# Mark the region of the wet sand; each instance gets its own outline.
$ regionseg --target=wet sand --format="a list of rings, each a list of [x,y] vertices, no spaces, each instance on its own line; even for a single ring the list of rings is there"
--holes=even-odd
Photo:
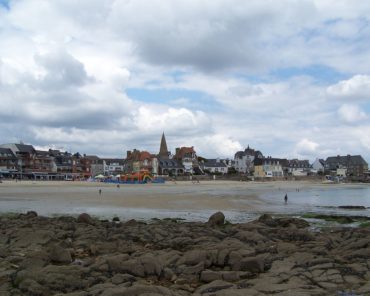
[[[121,184],[119,188],[114,184],[94,182],[32,181],[4,181],[0,186],[0,212],[20,212],[30,210],[34,210],[44,215],[61,214],[77,214],[83,210],[93,214],[104,216],[118,215],[133,218],[147,218],[164,215],[173,216],[192,215],[196,218],[208,217],[210,213],[219,210],[227,212],[232,216],[254,214],[266,212],[277,212],[289,210],[280,198],[265,199],[260,197],[271,195],[284,196],[285,192],[293,192],[298,188],[304,192],[313,188],[356,188],[360,185],[352,184],[325,184],[302,181],[250,182],[226,181],[203,181],[199,184],[194,184],[189,181],[175,182],[167,182],[163,184]],[[99,189],[103,191],[99,195]]]

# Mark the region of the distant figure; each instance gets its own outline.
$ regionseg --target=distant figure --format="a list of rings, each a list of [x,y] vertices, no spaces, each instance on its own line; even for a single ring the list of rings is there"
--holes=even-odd
[[[287,193],[284,198],[285,203],[287,203],[288,199]]]
[[[121,185],[117,184],[117,188],[120,188],[120,186]]]
[[[101,195],[102,191],[103,190],[99,189],[99,195]]]

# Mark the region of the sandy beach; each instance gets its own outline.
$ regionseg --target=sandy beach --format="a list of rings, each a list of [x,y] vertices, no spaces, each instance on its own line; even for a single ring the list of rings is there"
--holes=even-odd
[[[121,184],[119,188],[114,184],[86,182],[20,181],[22,182],[4,181],[0,186],[0,204],[1,212],[20,212],[30,210],[34,210],[44,215],[61,214],[77,214],[85,211],[100,216],[112,216],[117,215],[124,218],[125,214],[129,218],[153,218],[156,214],[163,218],[165,215],[182,217],[192,215],[197,219],[204,220],[211,213],[219,210],[227,212],[235,222],[235,215],[247,214],[255,214],[267,212],[293,212],[303,206],[307,207],[316,202],[307,199],[313,198],[317,195],[334,191],[336,195],[344,190],[352,192],[370,187],[362,184],[326,184],[303,181],[255,182],[221,181],[203,181],[199,184],[194,184],[190,181],[174,182],[167,182],[163,184],[155,184],[133,185]],[[283,202],[283,197],[286,192],[291,197],[287,206]],[[98,190],[102,191],[101,196]]]

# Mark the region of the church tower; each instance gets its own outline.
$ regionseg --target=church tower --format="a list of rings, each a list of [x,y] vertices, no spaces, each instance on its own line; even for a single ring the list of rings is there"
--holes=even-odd
[[[165,137],[164,132],[163,132],[160,145],[159,157],[163,159],[163,158],[166,159],[166,158],[168,159],[170,154],[168,150],[166,141]]]

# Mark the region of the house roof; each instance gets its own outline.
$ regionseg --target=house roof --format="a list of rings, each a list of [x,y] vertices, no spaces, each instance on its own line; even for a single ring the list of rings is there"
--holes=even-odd
[[[258,150],[255,150],[251,148],[249,146],[243,151],[239,151],[235,153],[234,159],[238,158],[240,159],[244,157],[242,156],[253,156],[257,158],[258,157],[263,157],[262,153]]]
[[[205,167],[227,167],[226,164],[219,159],[207,159],[206,163],[205,161],[203,165]]]
[[[15,159],[16,159],[16,157],[12,151],[11,149],[7,148],[0,148],[0,158]]]
[[[183,165],[179,163],[179,162],[174,159],[160,158],[159,160],[159,164],[160,168],[165,169],[172,169],[176,168],[178,169],[183,168]]]
[[[301,168],[309,168],[310,166],[309,161],[307,160],[291,159],[292,160],[287,160],[286,166],[287,165],[289,167],[294,168],[292,167]]]
[[[353,155],[339,156],[340,155],[336,156],[328,157],[325,162],[327,166],[332,167],[330,166],[335,166],[339,165],[343,166],[356,165],[367,165],[367,162],[363,159],[361,155]]]
[[[195,153],[194,147],[180,147],[182,148],[177,148],[176,151],[175,158],[180,159],[185,158],[183,157],[187,154],[190,154]]]
[[[24,153],[31,153],[29,154],[35,153],[35,150],[33,146],[32,145],[20,144],[15,144],[15,145],[19,152]]]

